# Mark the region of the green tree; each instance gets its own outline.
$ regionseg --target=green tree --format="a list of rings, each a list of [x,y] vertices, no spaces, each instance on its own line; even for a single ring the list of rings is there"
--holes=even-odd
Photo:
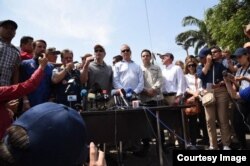
[[[206,46],[211,46],[215,44],[215,41],[213,41],[210,33],[207,28],[206,22],[202,20],[196,18],[192,16],[186,16],[188,17],[184,17],[182,21],[182,26],[195,26],[199,29],[195,30],[188,30],[177,35],[175,40],[178,45],[182,45],[185,50],[192,46],[195,50],[195,54],[197,55],[199,49]]]
[[[212,8],[208,9],[206,13],[206,17],[205,19],[207,24],[206,24],[208,29],[211,33],[212,34],[212,38],[215,40],[218,45],[224,48],[228,48],[232,51],[239,47],[243,47],[241,46],[248,40],[243,31],[243,26],[249,23],[250,21],[250,1],[248,0],[220,0],[220,3]]]

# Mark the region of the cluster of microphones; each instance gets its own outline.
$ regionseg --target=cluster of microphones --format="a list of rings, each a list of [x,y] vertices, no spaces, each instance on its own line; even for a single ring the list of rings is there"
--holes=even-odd
[[[111,98],[115,99],[114,100],[114,106],[116,106],[120,108],[127,108],[131,106],[131,102],[135,100],[138,100],[138,96],[131,88],[124,90],[126,89],[113,89],[109,94],[108,90],[102,90],[98,84],[95,84],[92,88],[88,90],[84,89],[81,90],[80,94],[82,98],[82,103],[81,103],[85,109],[86,110],[90,110],[109,109],[107,108],[111,105],[108,104]]]

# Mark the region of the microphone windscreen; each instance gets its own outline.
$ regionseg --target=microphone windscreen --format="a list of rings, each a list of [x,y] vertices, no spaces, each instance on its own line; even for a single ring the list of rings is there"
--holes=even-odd
[[[118,93],[116,89],[113,89],[111,92],[111,96],[117,95]]]
[[[88,99],[95,99],[96,97],[97,96],[93,93],[89,93],[88,95]]]
[[[119,95],[123,96],[126,96],[126,91],[124,89],[120,89],[120,93],[122,93]]]
[[[83,97],[87,96],[87,90],[86,89],[82,89],[80,93],[81,97]]]

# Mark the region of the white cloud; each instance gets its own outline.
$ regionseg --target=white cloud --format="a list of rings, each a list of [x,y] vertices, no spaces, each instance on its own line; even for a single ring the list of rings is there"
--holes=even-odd
[[[111,18],[112,11],[115,1],[113,0],[41,0],[23,0],[19,1],[13,0],[4,0],[4,6],[8,8],[12,12],[24,21],[37,26],[39,30],[42,29],[47,35],[51,35],[69,37],[80,39],[91,42],[98,43],[96,42],[106,45],[110,43],[110,35],[113,30]]]

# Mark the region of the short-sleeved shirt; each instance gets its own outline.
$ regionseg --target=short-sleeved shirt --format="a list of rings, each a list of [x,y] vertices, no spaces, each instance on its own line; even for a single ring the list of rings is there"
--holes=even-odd
[[[48,101],[50,97],[51,91],[51,86],[52,82],[51,81],[53,66],[52,64],[47,64],[47,65],[44,71],[45,71],[45,74],[41,82],[36,90],[31,93],[27,95],[30,102],[30,106],[32,107],[34,106]],[[29,59],[31,60],[26,60],[22,61],[20,66],[21,68],[21,80],[24,81],[30,78],[31,76],[38,67],[39,66],[38,62],[34,59]]]
[[[98,84],[102,90],[107,90],[109,94],[110,93],[111,93],[112,88],[112,84],[113,74],[112,67],[108,65],[104,62],[103,64],[98,64],[95,62],[91,62],[88,69],[88,80],[87,85],[89,89],[93,88],[94,84]]]
[[[55,90],[54,88],[55,98],[55,102],[69,106],[73,106],[78,103],[78,104],[81,103],[81,98],[80,94],[81,90],[80,75],[80,71],[75,69],[75,70],[72,71],[67,73],[62,81],[57,84],[54,84]],[[53,74],[60,72],[64,69],[63,65],[62,67],[58,67],[53,70],[53,72],[52,76],[53,78]],[[77,97],[76,101],[73,101],[69,102],[68,100],[68,96],[70,95],[74,95]],[[68,83],[70,79],[74,79],[72,83]]]
[[[11,84],[11,80],[15,67],[16,66],[20,64],[19,50],[18,52],[18,50],[14,45],[6,43],[0,38],[0,75],[0,86],[9,85]]]

